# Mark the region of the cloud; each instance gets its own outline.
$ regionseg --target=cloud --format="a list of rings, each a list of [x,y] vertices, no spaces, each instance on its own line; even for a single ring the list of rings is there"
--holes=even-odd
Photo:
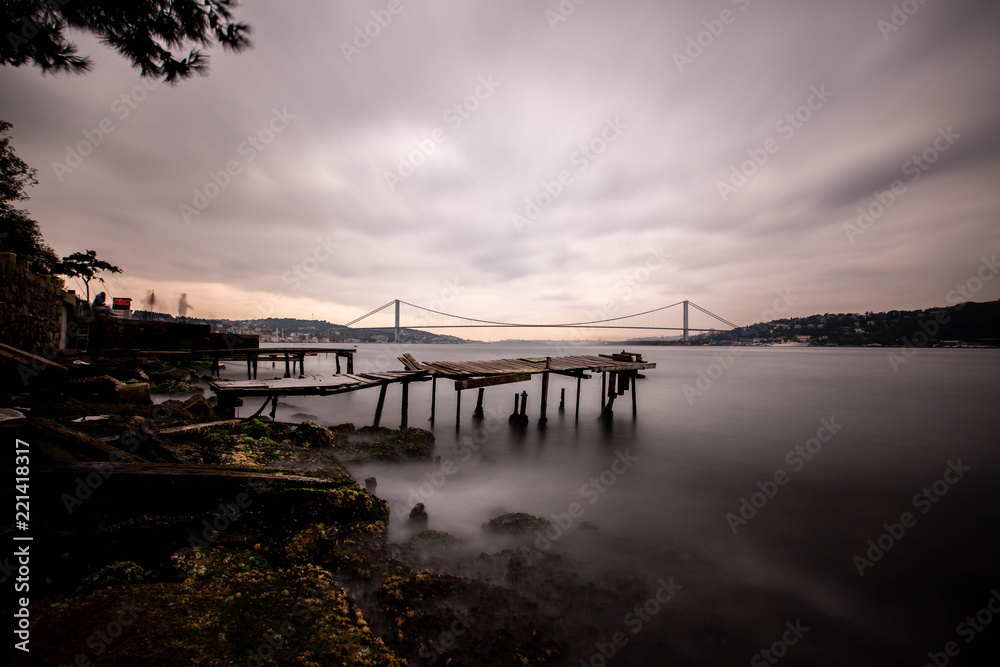
[[[639,312],[688,298],[737,323],[753,320],[784,287],[800,295],[794,313],[936,306],[986,249],[998,246],[1000,123],[993,112],[1000,98],[995,2],[926,3],[885,40],[878,24],[894,11],[890,2],[803,3],[723,2],[714,7],[675,2],[586,3],[557,23],[545,14],[560,3],[523,1],[408,3],[371,37],[353,42],[387,3],[248,5],[238,12],[255,27],[255,49],[239,56],[214,50],[211,76],[137,94],[135,71],[91,38],[80,38],[81,50],[95,58],[95,72],[83,77],[44,77],[29,68],[0,70],[5,99],[2,117],[15,123],[14,146],[41,174],[28,207],[59,253],[91,247],[127,270],[133,298],[152,288],[187,293],[201,313],[248,318],[279,294],[278,314],[346,321],[396,297],[428,305],[451,280],[463,286],[448,312],[489,319],[574,322],[616,295],[615,286],[657,246],[671,257],[619,305]],[[843,230],[877,195],[902,178],[907,191],[853,244]],[[932,146],[940,127],[962,135],[916,182],[903,172],[906,161]],[[58,176],[54,167],[107,117],[115,126],[71,172]],[[718,187],[770,140],[779,148],[723,201]],[[188,223],[180,211],[234,162],[240,168]],[[794,117],[818,85],[833,92],[804,122]],[[511,221],[533,202],[541,211],[520,233]],[[689,38],[702,43],[700,54],[679,70],[676,54],[688,54]],[[277,108],[292,116],[281,132],[266,133]],[[614,118],[625,126],[612,141],[601,135]],[[386,174],[401,174],[401,161],[413,169],[390,189]],[[733,18],[717,36],[720,12],[729,9]],[[553,196],[551,184],[565,172],[572,177]],[[317,261],[324,242],[337,244],[327,258]],[[268,141],[252,151],[244,149],[254,136]],[[499,82],[486,95],[483,80]]]

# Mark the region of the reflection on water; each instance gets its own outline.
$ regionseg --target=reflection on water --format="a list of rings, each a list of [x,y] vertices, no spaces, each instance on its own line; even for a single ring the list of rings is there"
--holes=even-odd
[[[352,466],[355,477],[377,476],[379,494],[393,507],[392,540],[408,538],[404,518],[415,501],[426,504],[431,527],[466,539],[472,552],[500,548],[480,525],[498,513],[520,511],[550,518],[555,527],[531,540],[537,548],[647,579],[653,591],[657,581],[671,577],[684,588],[615,654],[619,664],[661,664],[668,659],[710,664],[764,660],[781,652],[788,664],[922,664],[949,641],[960,642],[963,664],[973,664],[1000,644],[1000,628],[985,628],[970,641],[956,634],[956,625],[985,606],[999,580],[997,472],[1000,468],[996,375],[1000,353],[988,350],[924,350],[894,373],[883,349],[747,348],[741,355],[724,359],[722,348],[647,348],[639,350],[659,366],[638,383],[639,417],[633,421],[628,400],[620,403],[611,429],[595,421],[600,409],[600,376],[582,383],[580,422],[573,420],[576,381],[559,375],[552,378],[548,429],[536,428],[540,380],[486,389],[486,420],[471,420],[475,402],[466,395],[460,429],[455,429],[455,397],[450,381],[437,383],[436,462],[400,465],[370,464]],[[426,361],[558,355],[554,348],[484,345],[360,346],[356,364],[358,371],[400,368],[394,358],[404,351]],[[377,391],[322,398],[295,398],[279,406],[278,420],[306,412],[325,424],[372,422]],[[430,428],[430,383],[410,388],[410,425]],[[528,391],[529,428],[519,433],[506,425],[515,392]],[[382,424],[398,425],[399,386],[390,388]],[[308,372],[333,372],[333,358],[307,359]],[[573,354],[609,353],[618,349],[579,347]],[[566,412],[555,411],[561,388],[566,388]],[[795,636],[786,624],[809,629]],[[261,378],[273,372],[262,364]]]

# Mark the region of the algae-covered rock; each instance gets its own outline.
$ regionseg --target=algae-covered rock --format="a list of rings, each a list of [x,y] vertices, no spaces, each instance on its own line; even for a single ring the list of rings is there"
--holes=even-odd
[[[411,523],[426,524],[429,518],[423,503],[417,503],[411,510],[409,514],[408,519]]]
[[[387,576],[390,554],[386,541],[386,526],[384,522],[359,521],[347,523],[315,523],[308,525],[287,541],[284,556],[294,562],[307,562],[317,564],[338,574],[368,581],[378,575]]]
[[[56,599],[33,606],[32,629],[41,637],[60,637],[59,642],[32,642],[30,657],[14,657],[14,664],[75,664],[77,654],[85,650],[93,660],[96,644],[101,644],[100,665],[141,665],[155,667],[179,665],[345,665],[363,667],[402,667],[406,665],[369,628],[365,617],[327,570],[309,565],[279,570],[251,570],[213,578],[109,588],[69,599]],[[105,630],[114,621],[115,633],[106,632],[99,643],[94,630]]]
[[[344,443],[338,445],[338,449],[344,452],[347,460],[377,460],[382,461],[431,460],[434,444],[434,435],[428,431],[416,428],[391,429],[379,426],[366,426],[352,431],[343,431]]]
[[[103,567],[93,574],[84,578],[76,590],[78,594],[112,586],[118,586],[134,584],[142,581],[144,569],[133,561],[119,561]]]
[[[511,534],[518,534],[533,533],[538,530],[544,530],[550,526],[550,522],[543,518],[534,516],[524,513],[508,513],[493,518],[481,526],[491,532]]]
[[[195,580],[229,576],[254,570],[265,571],[272,569],[265,557],[252,551],[244,549],[233,549],[222,547],[186,547],[170,555],[170,564],[180,580]]]
[[[502,665],[545,665],[557,663],[563,647],[552,637],[554,633],[544,625],[547,621],[534,607],[512,591],[462,577],[425,571],[405,576],[392,576],[373,594],[378,610],[388,620],[391,630],[385,641],[411,662],[487,666]]]
[[[294,437],[302,444],[306,446],[318,448],[328,448],[334,445],[334,438],[332,434],[329,430],[310,421],[303,421],[293,433]]]

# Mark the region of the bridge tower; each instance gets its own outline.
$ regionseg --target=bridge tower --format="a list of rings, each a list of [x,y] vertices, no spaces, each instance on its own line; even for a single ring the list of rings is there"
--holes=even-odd
[[[685,300],[683,303],[683,342],[689,342],[689,301]]]
[[[400,317],[400,300],[396,298],[395,303],[395,318],[394,339],[393,343],[399,343]]]

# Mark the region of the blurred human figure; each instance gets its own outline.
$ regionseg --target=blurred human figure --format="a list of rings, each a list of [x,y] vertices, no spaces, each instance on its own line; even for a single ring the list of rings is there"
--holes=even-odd
[[[102,317],[110,316],[111,312],[111,308],[106,305],[106,296],[104,292],[101,292],[96,295],[92,305],[95,316]]]
[[[193,306],[188,303],[186,297],[186,293],[182,293],[178,305],[178,312],[180,318],[185,319],[188,310],[193,310]]]
[[[143,300],[143,304],[146,311],[146,318],[151,321],[155,302],[155,290],[148,290],[146,295]]]

